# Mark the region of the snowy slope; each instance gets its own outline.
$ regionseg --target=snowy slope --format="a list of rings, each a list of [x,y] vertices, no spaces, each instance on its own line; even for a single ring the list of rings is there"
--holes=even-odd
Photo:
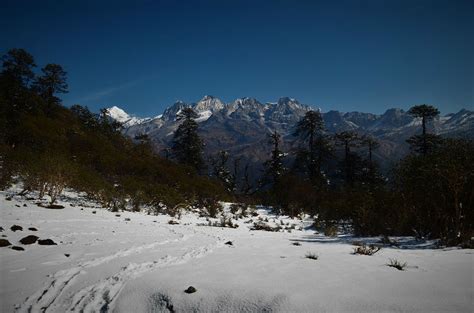
[[[0,248],[0,312],[13,312],[75,312],[275,312],[471,312],[473,300],[473,250],[435,250],[407,241],[400,249],[384,248],[373,256],[352,255],[351,237],[326,238],[309,230],[286,232],[249,231],[247,219],[237,221],[238,229],[199,226],[207,221],[192,214],[184,214],[179,225],[168,225],[169,216],[154,216],[141,213],[120,212],[120,216],[102,209],[81,206],[76,199],[64,199],[65,209],[52,210],[39,207],[30,201],[14,198],[10,201],[5,200],[5,192],[0,192],[2,235],[14,245],[25,247],[25,251],[15,251],[7,247]],[[22,245],[18,243],[21,238],[30,234],[54,240],[58,246]],[[386,266],[390,258],[408,262],[408,268],[403,272]],[[303,257],[309,251],[319,254],[319,260],[311,260]],[[189,294],[182,292],[191,285],[197,289],[197,293]],[[9,229],[14,224],[22,226],[24,230],[14,232]],[[292,222],[301,225],[298,220],[283,219],[283,223]],[[39,231],[29,231],[28,227],[35,227]],[[364,240],[376,241],[377,237]],[[277,217],[269,216],[270,222]]]

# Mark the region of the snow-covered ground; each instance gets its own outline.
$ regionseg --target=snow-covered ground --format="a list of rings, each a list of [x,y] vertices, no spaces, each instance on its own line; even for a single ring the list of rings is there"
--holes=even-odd
[[[473,294],[474,250],[434,249],[424,244],[418,244],[410,238],[400,238],[401,248],[385,247],[372,256],[353,255],[353,240],[377,242],[378,238],[323,237],[308,229],[297,230],[303,223],[297,220],[285,219],[273,221],[274,216],[253,217],[254,220],[268,219],[270,224],[290,226],[297,229],[287,232],[250,231],[249,217],[234,222],[240,226],[234,229],[196,225],[209,223],[195,214],[184,214],[177,226],[168,224],[170,217],[127,212],[114,213],[98,208],[70,205],[71,201],[64,200],[65,208],[57,210],[38,207],[34,202],[15,197],[9,201],[4,198],[8,193],[0,192],[0,236],[15,246],[24,247],[24,251],[11,250],[11,246],[0,248],[0,308],[1,312],[141,312],[473,312]],[[46,246],[37,244],[23,245],[18,240],[28,235],[35,235],[42,239],[52,239],[57,245]],[[409,264],[403,272],[386,265],[390,259],[396,259]],[[318,260],[304,258],[308,252],[318,254]],[[193,285],[198,291],[189,295],[183,291]],[[18,224],[23,230],[14,232],[9,228]],[[37,231],[27,230],[33,226]]]

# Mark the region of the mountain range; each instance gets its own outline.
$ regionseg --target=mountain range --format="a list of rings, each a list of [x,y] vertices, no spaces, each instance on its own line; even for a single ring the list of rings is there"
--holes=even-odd
[[[211,96],[205,96],[200,101],[193,103],[178,101],[166,109],[162,114],[152,118],[140,118],[132,116],[116,106],[107,109],[109,117],[123,124],[123,132],[133,138],[139,134],[147,134],[156,150],[163,153],[170,147],[174,132],[178,126],[176,116],[184,107],[191,107],[198,113],[199,133],[205,143],[205,154],[209,156],[220,150],[228,150],[234,158],[241,158],[256,167],[269,157],[271,148],[268,142],[268,134],[276,130],[283,136],[282,148],[290,152],[296,145],[293,131],[296,124],[309,110],[318,110],[309,105],[303,104],[292,98],[284,97],[275,102],[262,103],[253,98],[241,98],[226,104],[218,98]],[[344,112],[335,111],[321,112],[328,134],[349,130],[376,138],[381,145],[373,155],[384,167],[394,163],[408,153],[408,146],[404,140],[420,131],[421,120],[414,118],[402,109],[392,108],[381,114],[357,112]],[[474,111],[463,109],[458,112],[437,117],[429,123],[429,130],[437,134],[448,137],[464,137],[474,139]]]

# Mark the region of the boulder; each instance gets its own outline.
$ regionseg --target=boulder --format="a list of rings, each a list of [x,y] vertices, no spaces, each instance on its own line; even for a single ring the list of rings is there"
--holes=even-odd
[[[192,286],[189,286],[184,292],[189,294],[197,292],[196,288]]]
[[[11,245],[11,244],[8,240],[4,239],[0,239],[0,247],[6,247]]]
[[[53,240],[49,239],[39,239],[38,242],[39,245],[57,245]]]
[[[21,226],[17,225],[13,225],[10,229],[14,232],[18,230],[18,231],[22,231],[23,229]]]
[[[20,242],[21,243],[25,245],[33,244],[34,243],[38,240],[38,237],[34,235],[30,235],[28,236],[27,236],[21,239]]]
[[[19,251],[24,251],[25,249],[23,247],[17,246],[12,246],[11,249]]]

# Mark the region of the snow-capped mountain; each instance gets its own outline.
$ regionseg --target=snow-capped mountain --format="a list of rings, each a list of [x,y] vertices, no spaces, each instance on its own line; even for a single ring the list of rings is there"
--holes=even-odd
[[[134,126],[143,123],[148,122],[153,119],[151,118],[141,118],[135,117],[130,115],[120,108],[116,106],[114,106],[105,110],[107,110],[107,115],[114,120],[121,123],[126,128]]]
[[[292,135],[296,123],[304,116],[307,111],[317,109],[309,105],[303,104],[292,98],[284,97],[275,102],[261,103],[257,99],[244,97],[229,103],[225,103],[214,96],[206,96],[195,103],[186,103],[182,101],[178,101],[166,109],[163,114],[153,118],[139,118],[131,116],[116,106],[107,110],[110,117],[124,124],[124,133],[132,137],[138,134],[147,133],[158,151],[169,147],[177,126],[176,115],[185,107],[192,107],[200,116],[195,120],[200,124],[199,131],[206,144],[206,153],[210,155],[220,150],[228,150],[236,157],[242,157],[253,162],[258,163],[267,158],[270,149],[267,134],[275,130],[281,133],[283,138],[283,147],[289,150],[293,148],[294,137]],[[407,153],[408,147],[405,140],[420,131],[420,121],[415,119],[402,109],[393,108],[380,115],[370,113],[354,112],[343,113],[338,111],[323,112],[322,115],[327,131],[331,133],[347,130],[352,130],[362,134],[367,134],[376,138],[381,144],[375,155],[381,162],[387,164],[397,160]],[[457,113],[450,114],[435,119],[429,126],[431,131],[446,136],[460,136],[474,138],[474,111],[462,110]]]

